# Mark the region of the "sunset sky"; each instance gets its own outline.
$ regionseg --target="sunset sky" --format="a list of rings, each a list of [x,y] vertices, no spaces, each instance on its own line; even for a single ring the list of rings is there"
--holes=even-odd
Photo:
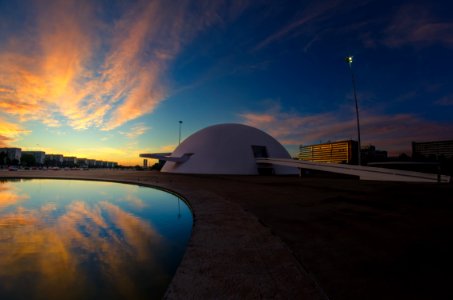
[[[221,1],[198,0],[150,1],[100,0],[22,1],[0,0],[0,145],[113,161],[130,166],[141,163],[138,153],[172,151],[178,142],[178,121],[183,120],[183,138],[209,125],[228,122],[249,124],[265,131],[275,137],[294,155],[300,145],[344,139],[356,138],[355,115],[350,72],[343,58],[353,54],[361,119],[362,144],[372,144],[393,154],[410,153],[410,142],[453,138],[453,1],[345,1],[337,0],[317,1],[251,0]]]

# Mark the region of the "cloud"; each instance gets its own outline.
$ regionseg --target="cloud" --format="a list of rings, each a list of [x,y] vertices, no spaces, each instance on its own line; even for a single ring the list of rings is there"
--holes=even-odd
[[[124,132],[120,131],[120,133],[131,139],[135,138],[143,134],[150,129],[152,128],[147,126],[143,123],[138,123],[130,128],[128,132]]]
[[[115,289],[115,294],[137,298],[141,295],[135,283],[131,279],[136,271],[144,264],[159,264],[150,248],[155,250],[160,241],[160,236],[149,223],[112,204],[105,202],[91,204],[81,201],[76,201],[65,207],[64,214],[58,216],[54,215],[55,206],[44,205],[40,208],[33,210],[18,208],[14,211],[0,216],[0,223],[2,227],[2,237],[7,239],[9,243],[0,243],[0,277],[12,279],[17,282],[28,274],[34,274],[33,293],[43,292],[56,298],[66,298],[69,287],[76,298],[83,298],[88,295],[83,292],[92,289],[90,270],[84,267],[84,262],[92,259],[99,262],[99,276]]]
[[[0,183],[0,212],[6,208],[7,207],[13,205],[17,205],[19,201],[20,202],[29,199],[29,195],[25,194],[20,194],[18,190],[14,188],[14,186],[8,183]]]
[[[305,35],[308,39],[303,51],[306,51],[310,48],[311,44],[322,38],[320,37],[329,32],[334,32],[343,31],[341,33],[354,31],[368,23],[366,22],[355,23],[347,26],[342,26],[329,24],[329,18],[341,14],[350,14],[353,10],[366,5],[372,1],[368,0],[360,1],[360,3],[353,3],[342,0],[329,0],[327,1],[313,1],[305,6],[300,12],[296,11],[297,16],[292,20],[264,39],[253,48],[252,52],[257,51],[279,41],[286,39],[300,38],[300,35]]]
[[[31,131],[22,128],[20,125],[13,123],[8,122],[0,118],[0,147],[8,146],[9,144],[14,142],[23,135],[29,134]]]
[[[170,152],[174,151],[174,149],[178,146],[174,144],[169,144],[171,145],[166,145],[159,148],[158,151],[159,152]]]
[[[255,124],[268,124],[274,122],[275,122],[275,118],[273,115],[269,114],[261,114],[249,113],[248,113],[240,115],[245,119],[246,119],[248,123]]]
[[[5,37],[0,48],[0,110],[16,117],[21,121],[38,120],[51,127],[67,124],[78,130],[95,127],[105,130],[111,130],[154,110],[166,97],[168,93],[166,74],[168,67],[179,53],[184,45],[194,38],[199,32],[223,20],[219,17],[223,9],[233,16],[241,13],[247,5],[228,4],[222,1],[203,1],[195,3],[188,0],[180,0],[177,4],[164,1],[140,1],[124,4],[118,15],[103,15],[101,4],[86,0],[64,0],[54,1],[38,0],[30,9],[36,18],[13,34],[7,32],[0,35]]]
[[[32,33],[11,37],[18,42],[9,43],[0,54],[0,59],[2,63],[1,70],[4,75],[0,81],[0,85],[5,88],[0,94],[0,106],[5,111],[18,117],[22,120],[41,120],[52,127],[59,124],[50,114],[59,114],[67,118],[70,123],[80,118],[85,118],[89,126],[97,116],[96,111],[87,111],[81,101],[87,94],[82,88],[89,80],[89,71],[86,67],[95,49],[95,42],[92,37],[94,23],[85,20],[93,20],[93,13],[87,1],[57,1],[50,3],[46,1],[39,1],[36,5],[36,29],[27,31]],[[74,127],[79,128],[84,127],[79,125]]]
[[[290,22],[266,38],[254,47],[253,51],[259,50],[269,45],[270,44],[280,40],[285,37],[286,37],[292,32],[299,29],[308,23],[313,21],[332,11],[340,5],[341,1],[334,1],[330,0],[332,1],[317,2],[313,5],[307,6],[304,10],[302,16],[291,22]]]
[[[270,134],[284,144],[290,146],[313,144],[330,140],[357,139],[355,115],[342,112],[332,112],[304,115],[288,112],[283,112],[278,106],[264,112],[254,113],[247,112],[239,115],[244,123],[261,129]],[[388,150],[392,155],[403,152],[410,152],[411,141],[422,141],[450,139],[453,128],[453,123],[443,123],[424,119],[416,115],[410,114],[395,114],[391,115],[379,114],[368,111],[362,111],[360,117],[362,145],[373,144],[379,149]]]
[[[140,209],[141,209],[147,206],[143,200],[138,196],[133,194],[127,194],[125,197],[120,199],[120,201],[124,201],[134,206],[135,208]]]
[[[419,4],[405,4],[397,5],[398,9],[388,14],[384,13],[366,17],[365,21],[358,21],[353,18],[346,24],[335,16],[342,15],[361,15],[365,11],[369,11],[367,5],[375,1],[363,1],[355,3],[339,0],[330,0],[307,3],[301,10],[295,9],[294,16],[288,22],[263,39],[251,51],[257,51],[276,43],[292,39],[297,39],[305,41],[304,51],[308,50],[313,44],[321,40],[330,39],[336,36],[343,36],[347,38],[352,35],[358,37],[366,47],[373,48],[380,44],[393,48],[409,45],[425,46],[435,44],[442,44],[449,47],[453,47],[453,22],[449,19],[442,19],[432,10],[433,5]],[[380,30],[375,28],[384,28]]]
[[[442,106],[453,106],[453,95],[449,95],[441,98],[436,101],[435,104]]]
[[[412,4],[408,4],[401,7],[395,15],[384,33],[384,44],[390,47],[400,47],[408,44],[417,45],[428,45],[436,43],[443,44],[450,47],[453,46],[453,22],[449,21],[441,21],[431,15],[428,8],[425,6]]]

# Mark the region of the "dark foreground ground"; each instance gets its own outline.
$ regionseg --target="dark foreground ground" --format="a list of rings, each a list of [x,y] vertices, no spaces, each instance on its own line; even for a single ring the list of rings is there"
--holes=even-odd
[[[245,211],[252,214],[286,244],[310,278],[315,282],[323,297],[331,299],[453,299],[453,184],[425,184],[358,181],[354,179],[311,177],[205,176],[173,175],[144,171],[78,171],[84,176],[120,180],[132,180],[173,187],[178,190],[205,191],[216,195],[229,202],[238,204]],[[54,176],[65,176],[63,171],[57,171]],[[2,171],[3,176],[10,174]]]
[[[296,257],[309,272],[330,299],[453,299],[453,185],[445,185],[366,182],[350,179],[248,177],[244,178],[224,178],[222,183],[211,183],[209,188],[226,196],[229,201],[236,202],[255,215],[290,247]]]

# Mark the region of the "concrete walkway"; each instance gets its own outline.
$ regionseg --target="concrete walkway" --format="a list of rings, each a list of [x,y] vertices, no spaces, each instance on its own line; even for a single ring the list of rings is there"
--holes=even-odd
[[[162,177],[150,172],[104,170],[76,171],[20,171],[14,172],[0,171],[0,177],[29,178],[52,178],[100,180],[138,184],[166,189],[183,196],[191,207],[194,215],[194,228],[184,257],[164,297],[170,299],[322,299],[327,298],[314,279],[299,262],[288,247],[253,215],[243,210],[240,205],[227,201],[218,195],[183,182],[180,177],[166,176]]]
[[[410,171],[364,166],[330,163],[322,163],[291,159],[271,158],[260,158],[255,160],[260,163],[293,167],[301,169],[314,170],[348,175],[357,176],[362,180],[385,181],[409,182],[436,183],[449,183],[451,179],[450,176],[438,174],[433,174]]]

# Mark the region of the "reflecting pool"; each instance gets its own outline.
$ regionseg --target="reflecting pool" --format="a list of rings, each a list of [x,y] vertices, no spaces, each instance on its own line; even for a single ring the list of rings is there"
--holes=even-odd
[[[186,203],[174,195],[155,189],[133,185],[115,183],[73,180],[14,180],[0,181],[0,299],[150,299],[161,298],[183,256],[192,228],[192,214]]]

